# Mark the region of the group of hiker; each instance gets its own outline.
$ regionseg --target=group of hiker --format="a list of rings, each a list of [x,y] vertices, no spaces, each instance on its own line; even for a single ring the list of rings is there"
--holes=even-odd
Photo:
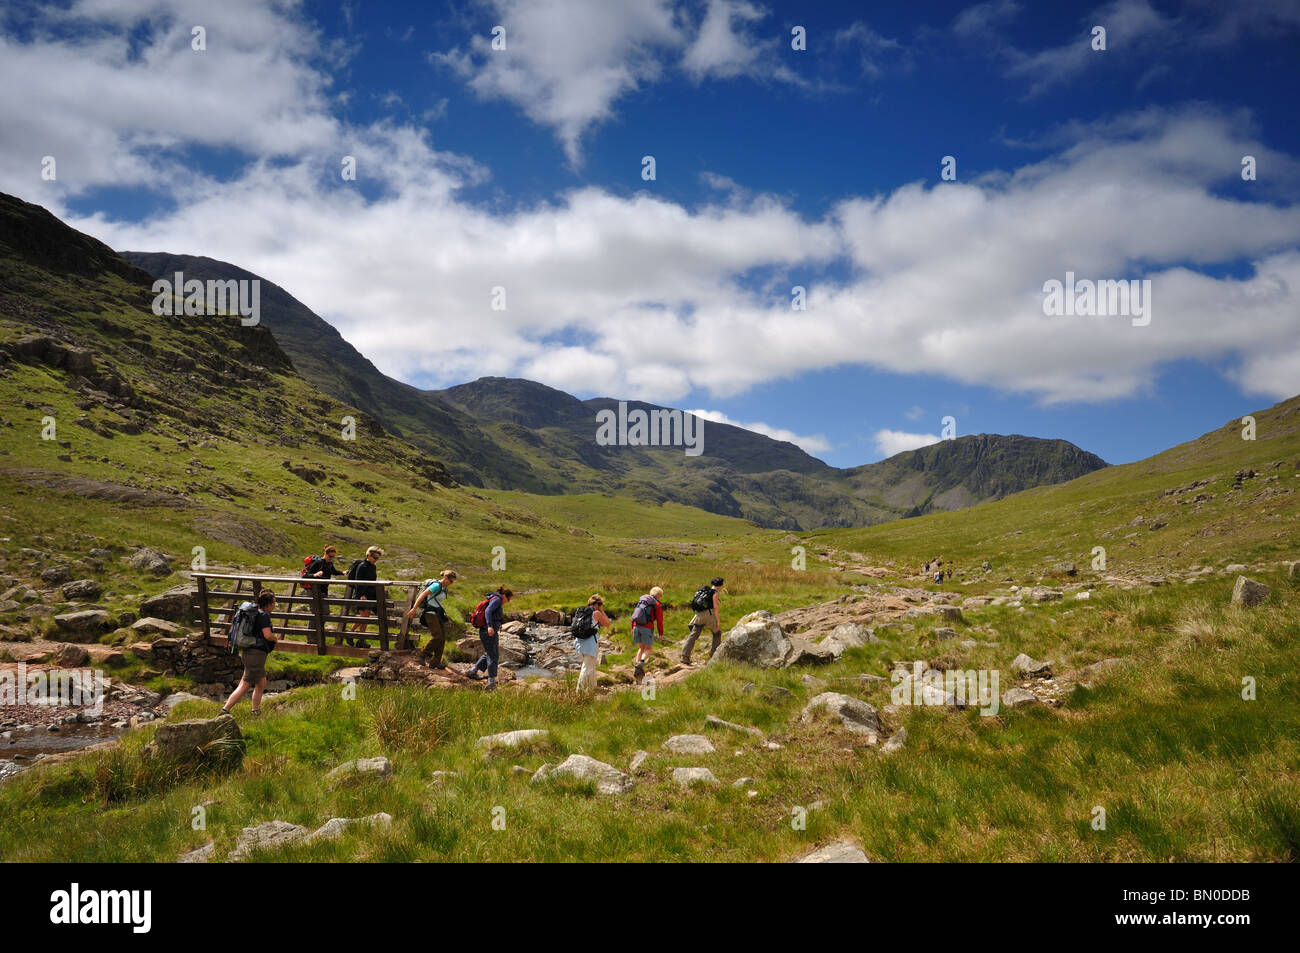
[[[267,682],[265,660],[277,642],[271,615],[277,604],[275,593],[264,587],[253,602],[243,603],[233,615],[229,637],[231,651],[239,653],[244,666],[243,677],[221,710],[226,715],[250,689],[253,714],[258,714]],[[447,671],[443,656],[450,623],[444,604],[459,575],[447,568],[423,585],[406,616],[425,626],[431,638],[419,652],[420,661],[432,668]],[[505,606],[515,595],[508,586],[500,586],[485,595],[471,614],[470,625],[478,630],[483,653],[463,676],[473,681],[484,680],[487,691],[497,688],[501,628],[505,621]],[[613,621],[605,611],[603,596],[594,593],[574,614],[570,632],[581,663],[577,686],[579,693],[595,692],[602,630],[613,631]],[[377,579],[375,565],[385,552],[374,545],[344,573],[335,566],[337,547],[327,545],[320,556],[306,557],[301,575],[304,590],[313,584],[306,580],[345,576],[359,583],[351,587],[351,599],[376,602],[375,587],[364,584]],[[640,597],[632,613],[631,630],[635,650],[634,677],[638,684],[645,678],[645,666],[652,653],[656,631],[659,639],[664,640],[663,588],[656,586]],[[710,659],[721,643],[720,596],[725,579],[717,576],[696,592],[691,601],[693,612],[679,660],[688,665],[697,639],[706,629],[712,636]],[[334,643],[368,647],[364,639],[339,635]],[[362,606],[355,614],[365,618],[374,617],[373,608]],[[356,622],[351,631],[360,637],[369,623]]]
[[[940,558],[936,558],[925,563],[923,567],[923,572],[928,575],[933,571],[932,581],[937,584],[942,584],[946,579],[951,580],[953,573],[951,565],[945,570],[943,567],[943,560]]]

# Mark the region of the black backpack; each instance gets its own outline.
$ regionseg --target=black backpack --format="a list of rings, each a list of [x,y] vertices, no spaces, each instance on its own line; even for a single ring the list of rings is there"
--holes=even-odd
[[[705,585],[698,590],[692,598],[690,604],[691,608],[698,612],[706,612],[711,613],[713,609],[713,598],[714,590],[711,585]]]
[[[599,630],[593,618],[594,606],[585,606],[576,610],[574,614],[574,620],[571,626],[571,633],[574,638],[583,639],[597,635]]]
[[[366,561],[364,558],[359,558],[354,560],[346,574],[346,578],[350,580],[357,580],[357,571],[362,563]]]

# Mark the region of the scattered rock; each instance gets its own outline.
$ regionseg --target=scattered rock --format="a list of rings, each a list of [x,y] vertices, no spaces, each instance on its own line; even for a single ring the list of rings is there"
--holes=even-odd
[[[720,643],[719,647],[707,664],[711,665],[723,662],[737,662],[765,668],[782,668],[787,665],[794,650],[790,641],[770,612],[761,610],[742,618]]]
[[[204,700],[200,696],[186,692],[176,692],[169,695],[160,703],[162,707],[170,711],[180,704],[191,701],[200,701]]]
[[[167,636],[177,636],[180,630],[176,623],[162,619],[147,616],[138,620],[131,625],[132,630],[141,634],[155,634]]]
[[[1022,652],[1012,661],[1012,670],[1031,677],[1042,678],[1051,678],[1051,668],[1050,663],[1037,661]]]
[[[716,785],[720,783],[710,770],[704,767],[675,767],[672,773],[673,780],[681,786],[686,787],[700,783],[712,785]]]
[[[138,550],[131,556],[130,561],[132,568],[147,571],[160,576],[168,575],[172,572],[171,557],[156,549],[146,547]]]
[[[955,622],[963,622],[964,618],[961,608],[951,605],[939,605],[935,607],[935,612],[938,616],[946,621]]]
[[[385,828],[391,826],[393,818],[388,813],[382,812],[360,818],[332,818],[318,829],[305,837],[304,843],[310,843],[317,840],[332,839],[341,836],[350,828],[357,825],[381,827]]]
[[[481,737],[477,741],[478,747],[495,748],[512,748],[533,740],[540,740],[549,738],[549,731],[544,729],[522,729]]]
[[[903,749],[907,739],[907,732],[905,727],[900,726],[896,732],[892,735],[889,738],[881,748],[881,752],[887,754],[893,753]]]
[[[97,634],[106,630],[111,627],[111,617],[107,611],[100,609],[91,609],[62,614],[54,616],[54,621],[59,628],[71,633],[84,634]]]
[[[89,660],[89,653],[84,646],[64,643],[59,645],[50,655],[50,661],[61,668],[69,669],[83,667]]]
[[[1063,591],[1041,586],[1034,586],[1029,593],[1029,598],[1035,602],[1045,602],[1059,600],[1063,598]]]
[[[91,601],[97,599],[102,594],[102,586],[97,581],[90,579],[81,579],[64,584],[61,590],[64,598],[70,601]]]
[[[703,754],[714,753],[716,749],[708,738],[702,735],[690,734],[671,736],[664,744],[665,749],[677,754]]]
[[[194,607],[198,591],[191,585],[176,586],[143,601],[140,606],[140,616],[176,621],[184,621],[190,619],[194,612]]]
[[[228,861],[236,862],[244,860],[256,850],[274,850],[286,847],[307,837],[310,831],[305,827],[280,820],[273,820],[242,830],[235,846],[227,857]]]
[[[850,731],[859,734],[879,735],[882,731],[877,710],[871,705],[855,697],[833,692],[825,692],[813,698],[803,710],[800,717],[801,722],[806,723],[812,722],[820,713],[825,712],[838,719],[842,725]]]
[[[385,757],[375,757],[352,760],[340,765],[329,772],[326,776],[327,782],[338,783],[354,779],[362,779],[375,778],[387,779],[392,776],[393,770],[390,761]]]
[[[209,862],[216,846],[213,841],[194,849],[183,854],[178,858],[177,863],[205,863]]]
[[[530,783],[535,783],[552,778],[567,777],[594,782],[599,793],[605,795],[619,795],[630,791],[635,783],[630,776],[608,764],[581,754],[572,754],[557,766],[543,765],[533,776]]]
[[[826,845],[816,849],[795,861],[798,863],[870,863],[869,859],[858,844],[845,840]]]
[[[1254,607],[1267,601],[1271,593],[1271,587],[1243,576],[1238,576],[1232,592],[1231,601],[1233,605],[1245,608]]]
[[[1040,701],[1036,695],[1025,689],[1015,687],[1003,692],[1001,700],[1002,706],[1011,709],[1016,709],[1036,704]]]
[[[706,718],[706,725],[710,726],[726,728],[742,732],[757,737],[764,737],[764,733],[759,729],[724,720],[714,715],[708,715]]]
[[[159,724],[152,742],[144,748],[150,757],[179,762],[194,762],[212,758],[235,761],[242,760],[244,747],[242,735],[234,719],[228,716],[219,716],[211,719],[193,719]]]

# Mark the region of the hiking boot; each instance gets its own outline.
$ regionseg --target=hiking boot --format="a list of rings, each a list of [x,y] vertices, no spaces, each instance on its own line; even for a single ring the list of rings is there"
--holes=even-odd
[[[468,679],[476,681],[482,680],[477,669],[470,669],[463,674]]]
[[[494,691],[497,687],[497,683],[495,678],[488,677],[485,687],[485,691]]]
[[[635,664],[633,673],[635,681],[639,684],[642,682],[645,676],[644,664],[641,661]]]

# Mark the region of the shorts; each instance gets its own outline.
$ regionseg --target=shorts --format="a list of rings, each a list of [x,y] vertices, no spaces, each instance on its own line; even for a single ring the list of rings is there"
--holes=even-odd
[[[265,665],[268,653],[262,650],[250,649],[241,653],[241,660],[244,667],[243,680],[254,685],[266,677]]]
[[[652,647],[654,643],[654,629],[651,627],[633,626],[633,635],[634,643]]]

